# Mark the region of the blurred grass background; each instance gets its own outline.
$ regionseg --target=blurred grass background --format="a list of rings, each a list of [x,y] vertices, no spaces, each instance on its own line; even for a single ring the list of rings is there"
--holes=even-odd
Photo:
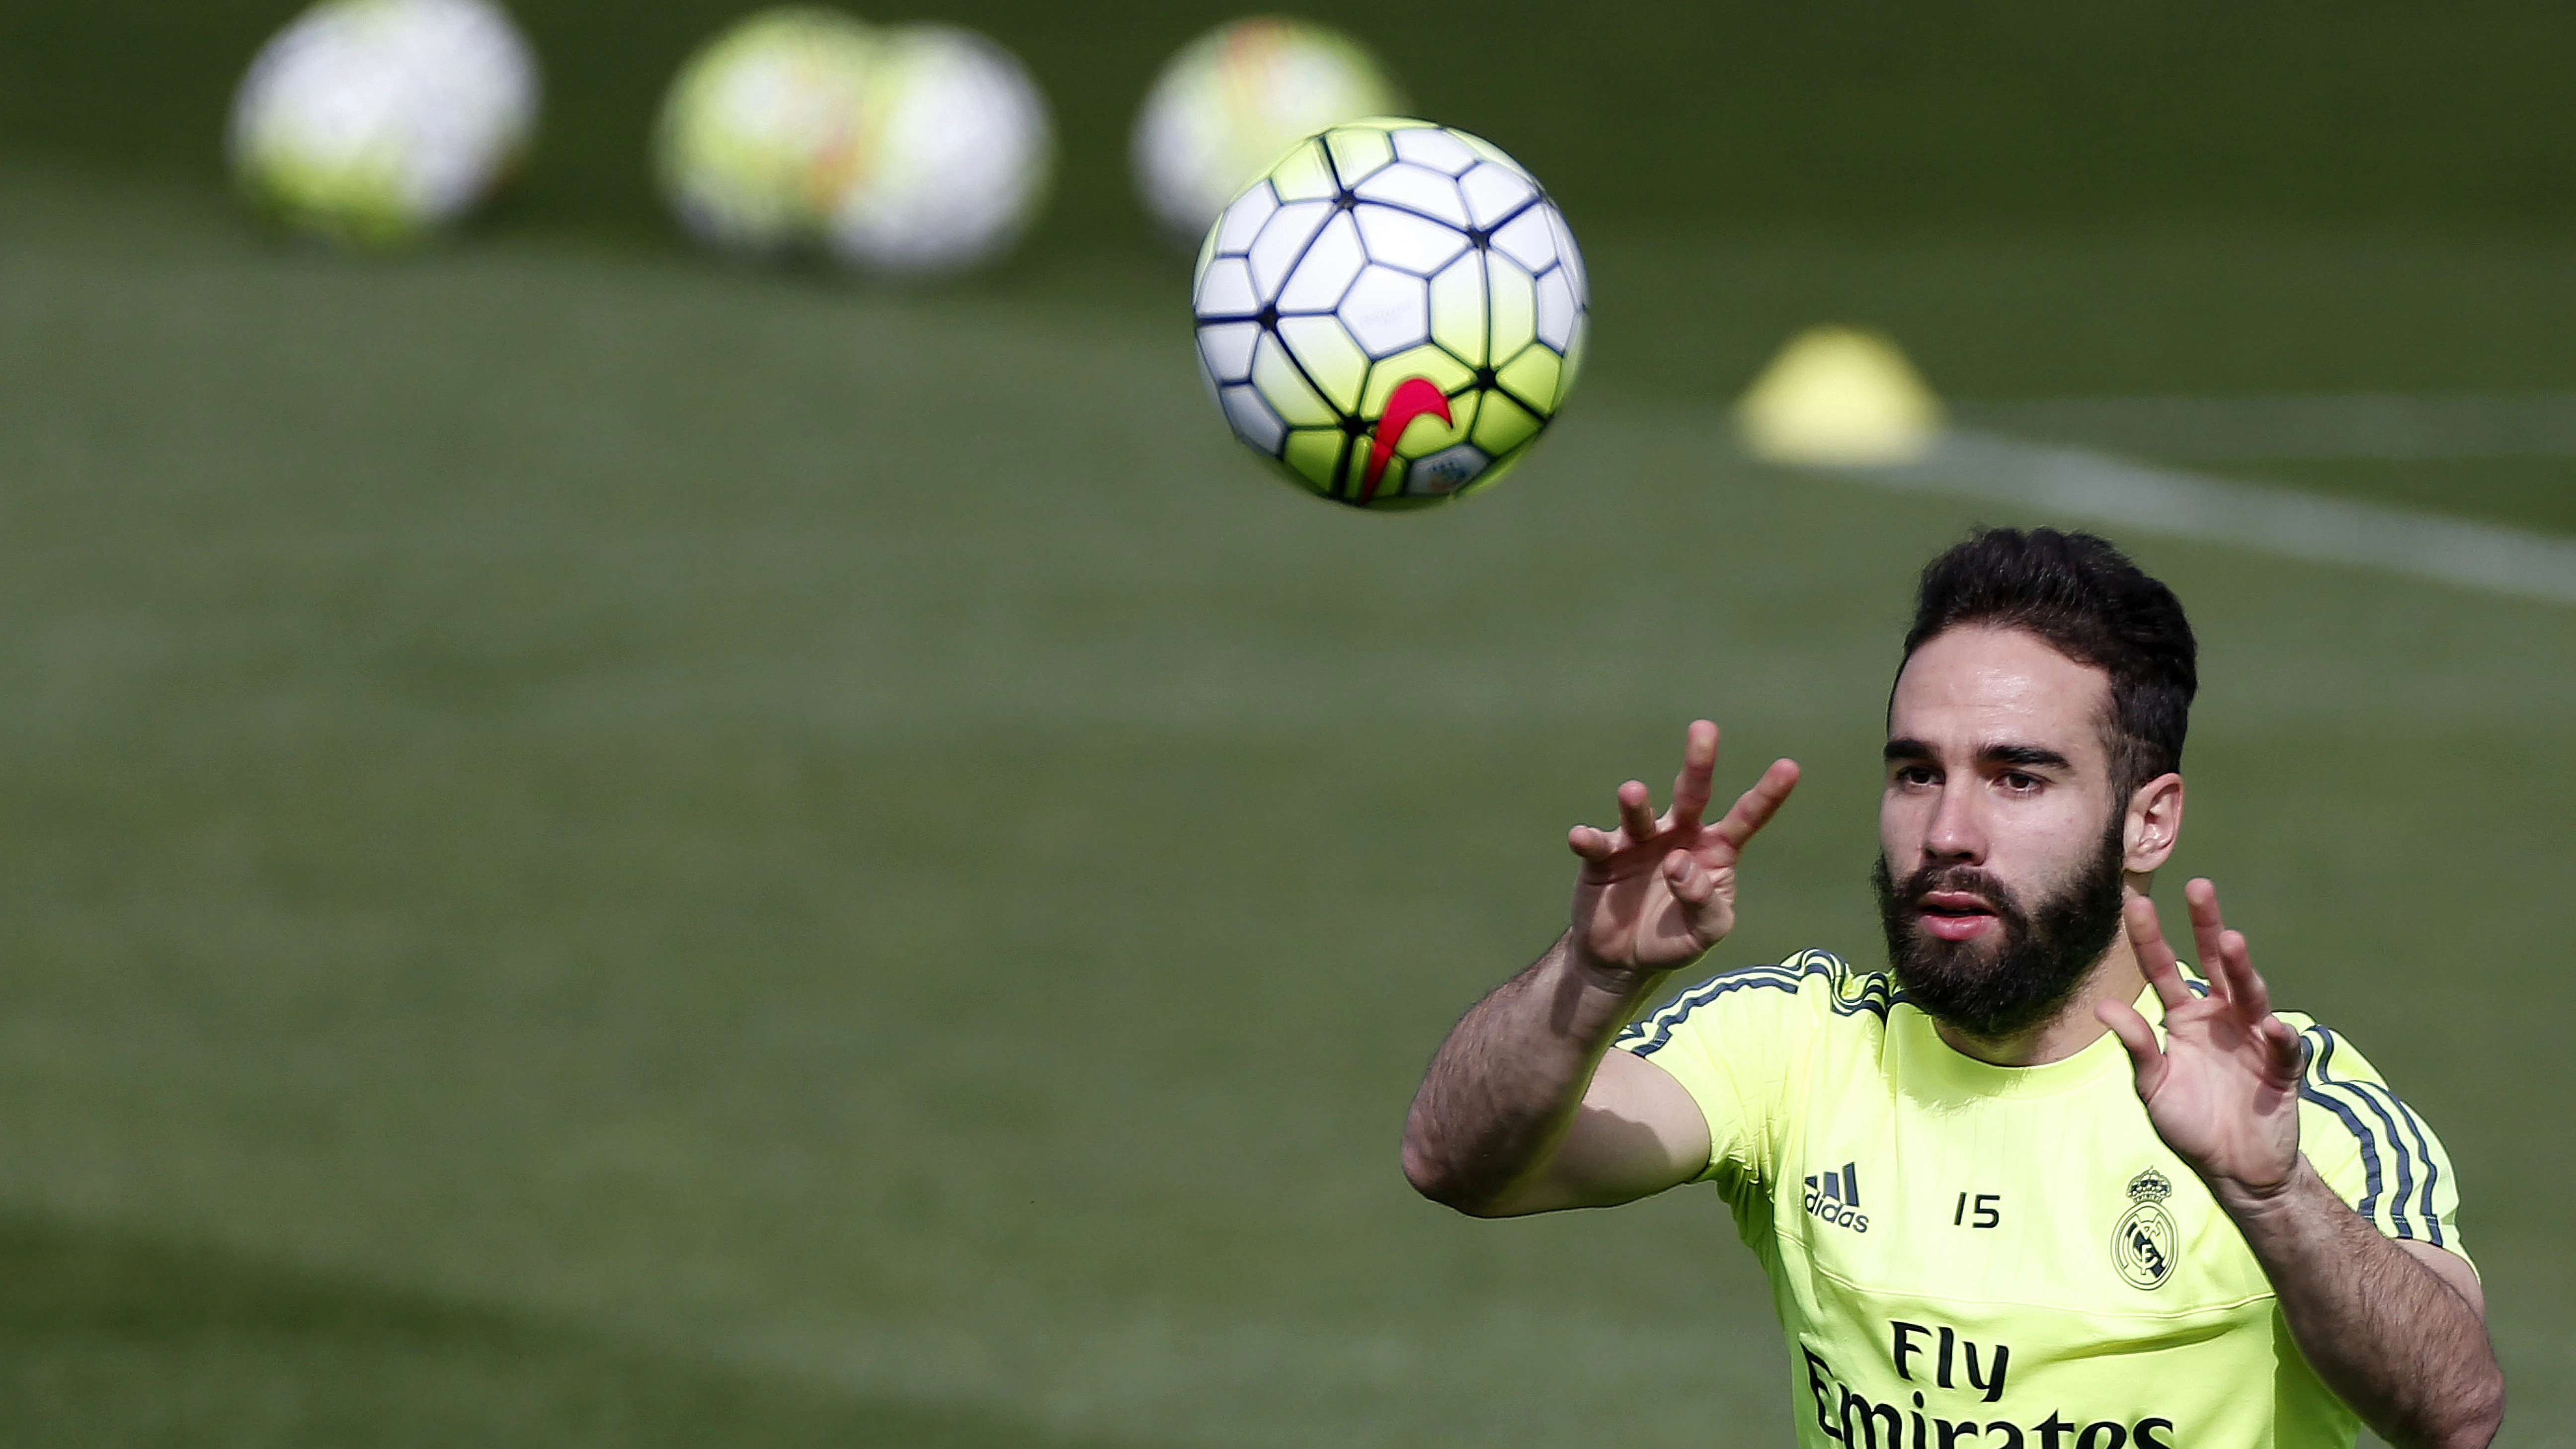
[[[1544,944],[1562,917],[1561,831],[1631,773],[1661,779],[1689,714],[1726,720],[1732,771],[1794,752],[1811,775],[1763,850],[1734,960],[1823,943],[1866,956],[1877,724],[1912,569],[1970,522],[2007,512],[1751,468],[1725,445],[1720,405],[1791,328],[1831,316],[1888,326],[1955,395],[2560,390],[2576,379],[2565,15],[2530,7],[1826,7],[1668,19],[1651,9],[1331,12],[1390,53],[1429,113],[1486,131],[1562,192],[1594,261],[1598,367],[1546,448],[1504,487],[1452,512],[1386,520],[1321,507],[1268,480],[1224,435],[1192,377],[1176,262],[1151,250],[1123,185],[1123,123],[1150,69],[1214,10],[958,7],[1023,52],[1062,111],[1067,179],[1020,261],[959,289],[906,293],[707,265],[666,234],[643,183],[641,128],[664,75],[725,7],[520,6],[549,66],[549,128],[522,192],[455,245],[363,262],[275,243],[232,212],[214,170],[224,96],[282,6],[118,0],[0,14],[0,1195],[0,1437],[40,1444],[1221,1446],[1779,1442],[1789,1429],[1778,1331],[1720,1204],[1702,1192],[1563,1221],[1472,1225],[1411,1199],[1392,1148],[1416,1071],[1455,1012]],[[2208,651],[2182,871],[2216,874],[2282,997],[2353,1035],[2451,1141],[2516,1398],[2508,1443],[2569,1439],[2568,1061],[2562,924],[2576,614],[2250,554],[2128,538],[2189,602]],[[2563,462],[2254,464],[2252,475],[2576,532]]]

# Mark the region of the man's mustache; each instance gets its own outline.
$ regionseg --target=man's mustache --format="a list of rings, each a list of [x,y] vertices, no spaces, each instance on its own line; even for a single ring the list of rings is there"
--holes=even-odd
[[[2014,891],[1999,878],[1980,868],[1966,865],[1926,866],[1909,875],[1898,890],[1899,899],[1919,908],[1928,895],[1940,892],[1971,894],[1982,898],[1998,916],[2015,923],[2025,922],[2028,916]]]

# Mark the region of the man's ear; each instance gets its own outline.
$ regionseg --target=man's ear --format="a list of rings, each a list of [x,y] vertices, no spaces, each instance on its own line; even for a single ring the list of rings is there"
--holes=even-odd
[[[2130,797],[2123,827],[2124,870],[2131,874],[2151,875],[2167,861],[2176,846],[2184,814],[2185,788],[2182,776],[2168,772],[2140,786]]]

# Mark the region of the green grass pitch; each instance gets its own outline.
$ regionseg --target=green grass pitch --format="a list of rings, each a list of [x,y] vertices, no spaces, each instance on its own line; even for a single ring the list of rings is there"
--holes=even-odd
[[[513,234],[374,265],[271,245],[206,190],[82,181],[0,173],[0,1440],[55,1445],[1522,1446],[1781,1442],[1788,1380],[1764,1293],[1713,1195],[1531,1223],[1469,1224],[1410,1197],[1393,1146],[1416,1071],[1455,1012],[1557,930],[1568,873],[1560,833],[1631,773],[1662,781],[1691,713],[1727,723],[1729,779],[1793,752],[1811,776],[1752,866],[1734,961],[1819,943],[1867,954],[1876,728],[1912,569],[1987,509],[1749,468],[1721,446],[1717,405],[1792,325],[1859,310],[1913,344],[1937,382],[1966,395],[2546,386],[2576,309],[2566,248],[2191,239],[1674,250],[1593,237],[1599,364],[1530,464],[1488,496],[1420,518],[1368,518],[1296,496],[1229,440],[1193,377],[1178,267],[1022,268],[1004,282],[918,295],[724,270],[670,250]],[[2576,808],[2576,613],[2138,535],[2128,540],[2189,602],[2207,650],[2182,871],[2215,874],[2281,997],[2350,1033],[2449,1137],[2516,1399],[2508,1443],[2551,1444],[2570,1417],[2572,986],[2562,912]],[[2576,530],[2564,470],[2349,466],[2287,480]]]

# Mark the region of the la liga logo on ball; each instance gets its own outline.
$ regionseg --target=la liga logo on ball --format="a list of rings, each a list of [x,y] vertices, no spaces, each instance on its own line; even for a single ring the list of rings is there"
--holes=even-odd
[[[1580,254],[1558,209],[1528,171],[1479,137],[1417,120],[1378,118],[1341,125],[1301,143],[1227,206],[1207,235],[1195,271],[1193,295],[1201,370],[1235,435],[1315,494],[1356,508],[1395,509],[1431,506],[1490,486],[1523,457],[1559,409],[1581,363],[1589,297]]]

